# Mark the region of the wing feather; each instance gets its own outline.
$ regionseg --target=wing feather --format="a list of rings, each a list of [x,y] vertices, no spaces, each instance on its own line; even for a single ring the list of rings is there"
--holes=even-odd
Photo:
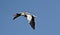
[[[33,16],[32,19],[30,22],[31,27],[34,29],[35,29],[35,25],[34,18]]]

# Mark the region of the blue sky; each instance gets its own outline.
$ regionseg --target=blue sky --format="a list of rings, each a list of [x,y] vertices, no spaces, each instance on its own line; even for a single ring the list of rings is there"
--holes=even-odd
[[[60,0],[0,0],[0,35],[60,35]],[[21,11],[27,11],[33,15],[36,15],[37,16],[35,20],[36,24],[36,29],[34,30],[31,28],[26,19],[27,18],[21,17],[20,17],[13,21],[13,14],[20,12]]]

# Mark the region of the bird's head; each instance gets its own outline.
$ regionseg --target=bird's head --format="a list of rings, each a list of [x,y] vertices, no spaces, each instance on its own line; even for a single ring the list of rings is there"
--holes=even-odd
[[[14,16],[18,15],[16,14],[16,13],[12,15]]]
[[[12,16],[14,16],[13,20],[22,15],[18,13],[17,13]]]
[[[12,15],[14,16],[21,15],[17,13],[16,13]]]

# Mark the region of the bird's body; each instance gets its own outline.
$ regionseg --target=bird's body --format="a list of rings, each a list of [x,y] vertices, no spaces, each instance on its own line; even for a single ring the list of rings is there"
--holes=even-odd
[[[29,22],[30,22],[32,18],[31,15],[26,15],[28,16],[27,19]]]
[[[16,13],[14,18],[13,19],[13,20],[20,16],[22,16],[26,17],[29,23],[34,30],[35,28],[35,24],[34,20],[35,16],[32,15],[27,12],[20,12],[22,13],[17,14],[19,13]]]

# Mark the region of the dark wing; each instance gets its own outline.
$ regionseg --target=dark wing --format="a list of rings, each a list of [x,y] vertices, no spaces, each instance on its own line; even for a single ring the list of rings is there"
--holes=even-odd
[[[14,21],[17,17],[21,16],[21,14],[17,14],[13,19]]]
[[[30,22],[31,27],[34,29],[35,29],[35,25],[34,18],[33,16]]]

